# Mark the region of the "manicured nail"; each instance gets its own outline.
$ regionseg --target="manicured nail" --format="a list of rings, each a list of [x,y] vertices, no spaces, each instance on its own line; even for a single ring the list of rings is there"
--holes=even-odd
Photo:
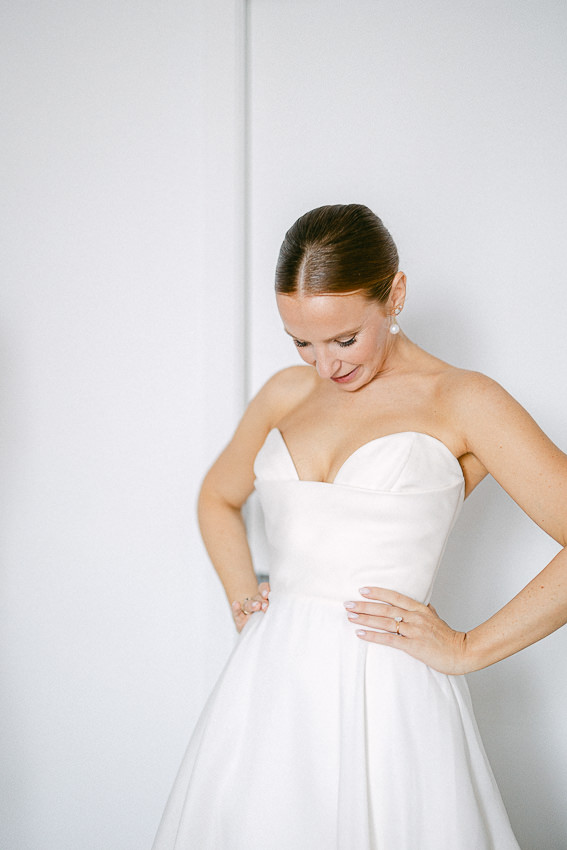
[[[357,636],[361,636],[362,637],[366,635],[366,631],[360,629],[355,632]]]
[[[266,610],[268,606],[267,603],[263,603],[262,606],[262,610]]]
[[[357,613],[353,612],[347,614],[348,618],[349,619],[351,620],[359,618],[359,616]]]
[[[356,603],[352,602],[347,602],[343,603],[345,608],[350,609],[352,609],[356,607]]]
[[[262,592],[262,596],[267,599],[269,591],[266,589],[265,588]]]
[[[363,588],[359,588],[359,593],[363,595],[366,595],[370,593],[370,588],[366,587],[361,587]]]
[[[239,603],[236,601],[235,600],[232,604],[232,608],[235,610],[239,607]]]

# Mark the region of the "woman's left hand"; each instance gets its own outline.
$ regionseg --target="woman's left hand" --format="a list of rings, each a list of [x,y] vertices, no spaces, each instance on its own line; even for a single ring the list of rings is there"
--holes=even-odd
[[[350,621],[360,628],[356,633],[360,639],[401,649],[413,657],[442,673],[457,675],[468,672],[466,662],[466,633],[453,630],[438,615],[433,606],[423,604],[398,592],[376,587],[360,588],[360,593],[370,601],[344,602]]]

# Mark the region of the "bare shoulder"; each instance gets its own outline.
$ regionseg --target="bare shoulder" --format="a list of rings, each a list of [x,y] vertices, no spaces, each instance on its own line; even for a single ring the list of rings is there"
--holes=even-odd
[[[251,440],[255,447],[264,440],[268,432],[285,415],[305,399],[315,386],[316,378],[315,370],[308,366],[293,366],[281,370],[274,374],[261,388],[252,399],[246,409],[235,434],[238,441],[244,435]]]
[[[555,445],[524,407],[500,384],[482,373],[456,369],[447,373],[444,384],[446,396],[455,430],[462,435],[467,454],[491,474],[533,520],[562,544],[567,538],[567,455]]]
[[[270,393],[273,399],[285,404],[290,400],[292,404],[301,399],[315,388],[318,378],[314,368],[307,365],[295,365],[283,369],[274,374],[266,383],[260,392]]]
[[[481,372],[459,368],[448,364],[444,364],[443,381],[448,397],[462,403],[469,399],[475,403],[480,399],[489,395],[493,396],[506,392],[503,387],[494,380]]]
[[[445,363],[446,367],[446,376],[448,384],[455,392],[473,392],[476,394],[482,394],[493,391],[500,391],[505,392],[501,385],[488,376],[478,371],[463,369]]]
[[[443,392],[453,420],[463,437],[469,451],[479,448],[478,440],[481,435],[490,433],[493,440],[504,439],[507,432],[512,426],[525,426],[533,439],[537,431],[544,436],[530,415],[509,392],[496,381],[481,372],[450,367],[446,371],[443,381]]]
[[[511,456],[514,452],[550,445],[550,441],[525,408],[497,381],[480,372],[449,367],[442,382],[445,408],[456,432],[462,440],[465,451],[472,453],[492,472],[496,453],[506,449],[506,455]]]
[[[300,403],[313,389],[315,385],[314,375],[315,370],[308,366],[294,366],[279,371],[266,382],[250,401],[230,441],[215,462],[207,474],[204,481],[202,491],[213,492],[234,507],[240,507],[253,489],[254,481],[254,460],[272,428],[292,409]]]
[[[299,404],[315,389],[317,382],[317,373],[312,367],[299,365],[285,368],[274,374],[263,386],[251,401],[249,408],[266,418],[269,427],[274,425]]]

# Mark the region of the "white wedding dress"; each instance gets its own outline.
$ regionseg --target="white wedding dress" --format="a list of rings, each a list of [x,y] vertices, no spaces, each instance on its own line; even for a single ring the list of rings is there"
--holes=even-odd
[[[441,441],[420,432],[400,432],[368,442],[346,460],[333,483],[300,481],[282,435],[276,428],[270,432],[255,461],[256,486],[264,512],[271,557],[268,567],[271,589],[269,609],[250,616],[198,722],[169,799],[154,845],[154,850],[519,850],[475,725],[465,678],[441,674],[397,649],[364,642],[354,635],[355,626],[347,620],[343,601],[361,598],[357,588],[374,585],[393,589],[428,603],[446,540],[463,501],[464,483],[459,462]]]

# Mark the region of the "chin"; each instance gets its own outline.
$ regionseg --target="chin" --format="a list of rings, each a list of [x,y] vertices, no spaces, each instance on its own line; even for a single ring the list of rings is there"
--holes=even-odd
[[[343,384],[337,384],[338,388],[346,392],[354,392],[363,387],[366,382],[363,376],[357,376],[354,381]]]

